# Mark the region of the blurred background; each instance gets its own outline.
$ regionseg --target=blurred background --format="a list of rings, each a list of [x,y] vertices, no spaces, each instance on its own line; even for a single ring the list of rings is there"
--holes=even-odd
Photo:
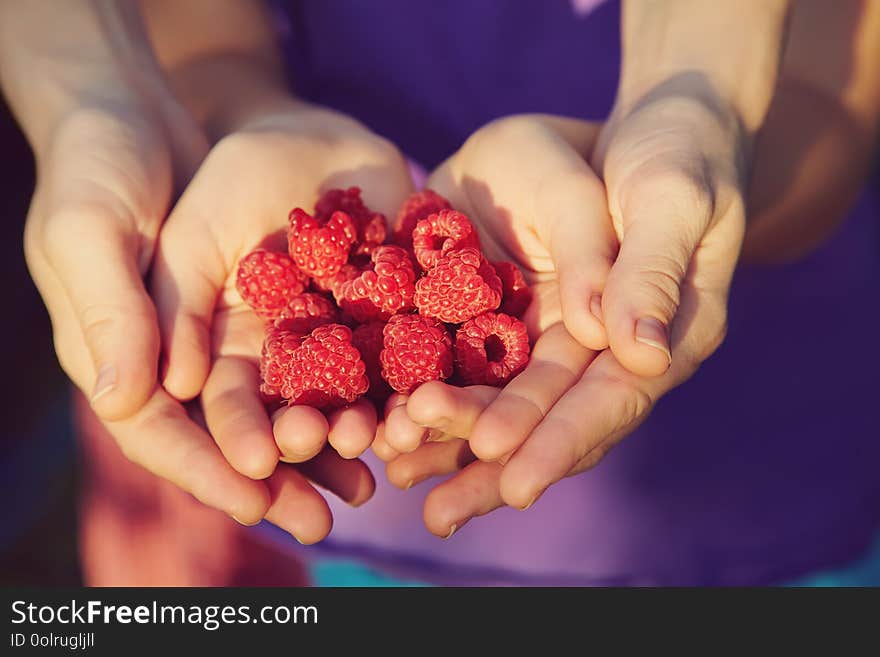
[[[0,333],[3,343],[1,362],[8,375],[0,378],[0,414],[2,420],[0,466],[0,487],[5,504],[0,532],[0,585],[76,585],[80,583],[76,544],[76,458],[69,416],[68,381],[58,365],[52,346],[51,328],[44,306],[27,272],[22,249],[22,230],[34,183],[33,161],[28,147],[0,97],[0,264],[7,302],[5,316]]]

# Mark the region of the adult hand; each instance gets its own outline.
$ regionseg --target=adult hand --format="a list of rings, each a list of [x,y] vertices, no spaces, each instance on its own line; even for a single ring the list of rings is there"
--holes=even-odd
[[[553,482],[591,467],[644,419],[660,395],[687,379],[720,342],[724,333],[727,289],[744,227],[736,167],[726,166],[722,138],[732,135],[714,113],[680,105],[677,98],[672,105],[660,104],[604,127],[601,138],[607,145],[599,155],[594,150],[599,128],[590,123],[546,117],[516,117],[485,127],[435,173],[429,183],[477,221],[491,258],[511,258],[525,271],[537,294],[526,320],[536,344],[528,367],[502,390],[483,387],[457,388],[441,383],[425,384],[409,397],[394,397],[373,448],[389,462],[388,479],[400,486],[467,467],[432,491],[425,504],[427,528],[439,536],[503,504],[527,509]],[[637,335],[635,322],[644,316],[671,323],[671,335]],[[421,444],[431,431],[469,439]],[[587,163],[592,156],[605,173],[606,188]],[[612,347],[598,352],[583,345],[601,347],[605,325]],[[589,300],[601,294],[601,309]],[[644,377],[623,366],[624,359]],[[620,317],[632,319],[627,329]]]
[[[176,399],[187,400],[199,395],[205,420],[217,447],[236,471],[257,481],[266,478],[270,489],[281,476],[298,495],[294,521],[300,524],[295,536],[309,542],[321,539],[331,528],[330,510],[322,496],[307,482],[312,475],[287,464],[277,465],[280,460],[310,468],[317,454],[327,462],[322,477],[313,481],[335,489],[345,499],[358,505],[371,495],[374,483],[364,463],[352,460],[369,447],[375,432],[377,414],[366,399],[326,416],[309,406],[288,406],[270,418],[259,395],[258,361],[264,334],[264,323],[245,305],[234,285],[239,259],[260,245],[286,249],[285,232],[289,210],[297,205],[309,209],[325,189],[360,185],[368,205],[390,217],[412,188],[407,165],[396,149],[347,117],[288,99],[248,121],[216,144],[172,212],[161,233],[151,283],[168,364],[163,385]]]

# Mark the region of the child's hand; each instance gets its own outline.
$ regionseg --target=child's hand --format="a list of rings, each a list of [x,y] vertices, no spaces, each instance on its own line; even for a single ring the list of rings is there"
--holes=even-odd
[[[375,452],[387,461],[390,480],[402,488],[434,475],[465,469],[433,490],[426,502],[425,519],[430,531],[445,537],[453,527],[504,504],[526,509],[555,481],[591,467],[644,419],[659,396],[686,379],[719,344],[724,328],[727,287],[738,250],[742,224],[741,204],[732,189],[714,187],[718,216],[694,216],[688,203],[700,201],[690,179],[677,167],[693,154],[687,147],[705,143],[686,132],[658,129],[652,134],[641,119],[626,124],[626,132],[611,132],[611,172],[613,221],[608,215],[605,190],[587,165],[598,129],[588,123],[538,117],[522,117],[498,123],[478,133],[434,175],[429,184],[466,212],[478,223],[491,258],[512,259],[528,272],[536,298],[525,319],[536,342],[528,368],[502,390],[480,387],[460,389],[441,383],[425,384],[409,397],[396,396],[390,401],[385,423],[374,442]],[[631,308],[676,311],[671,343],[672,366],[661,348],[633,341],[635,331],[618,345],[636,366],[659,365],[661,376],[640,376],[623,367],[611,348],[597,353],[581,343],[602,347],[602,318],[614,337]],[[700,242],[695,220],[704,220],[705,237],[691,267],[690,241]],[[441,434],[469,439],[421,444],[426,437]],[[601,308],[589,313],[591,294],[602,294]],[[626,198],[625,211],[626,221],[619,219],[620,198]],[[678,307],[678,285],[683,275],[681,303]],[[651,360],[659,350],[664,363]]]
[[[276,478],[280,472],[296,472],[288,465],[275,470],[279,460],[300,464],[326,453],[327,441],[345,459],[355,458],[369,446],[376,429],[376,413],[365,399],[326,417],[310,406],[287,407],[269,418],[259,394],[258,362],[264,333],[263,323],[242,300],[234,285],[239,259],[261,244],[284,250],[288,211],[295,206],[311,207],[322,191],[333,187],[361,186],[368,205],[391,216],[412,189],[408,169],[397,150],[352,120],[331,112],[290,102],[271,114],[264,114],[221,141],[211,151],[164,226],[160,236],[151,287],[156,302],[167,365],[162,384],[177,399],[188,400],[200,395],[207,427],[226,459],[237,471],[253,479]],[[299,491],[312,499],[314,509],[291,511],[313,527],[322,526],[309,540],[316,540],[329,531],[330,513],[325,501],[302,477],[297,477]],[[360,503],[370,496],[373,486],[355,478],[348,484],[356,489],[343,498]]]

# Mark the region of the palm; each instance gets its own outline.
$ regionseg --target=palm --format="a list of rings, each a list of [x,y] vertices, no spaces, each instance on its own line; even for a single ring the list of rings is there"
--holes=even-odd
[[[173,212],[162,233],[152,282],[169,363],[165,384],[178,398],[199,396],[209,432],[231,466],[249,477],[270,482],[297,470],[295,486],[312,506],[315,516],[330,519],[326,502],[305,480],[313,480],[353,503],[363,502],[372,491],[372,480],[366,467],[358,461],[344,461],[336,452],[350,459],[366,449],[375,430],[375,412],[363,401],[327,417],[308,407],[290,407],[269,416],[259,395],[258,361],[266,327],[245,303],[234,286],[238,260],[258,246],[285,251],[287,216],[292,207],[310,208],[326,188],[359,185],[365,190],[366,202],[387,214],[410,192],[409,174],[400,155],[372,136],[345,134],[351,123],[343,118],[332,140],[312,126],[309,113],[300,120],[280,114],[225,139],[212,150]],[[329,523],[320,532],[312,527],[312,540],[329,530]],[[278,459],[299,464],[278,466]],[[335,451],[325,449],[328,439]]]

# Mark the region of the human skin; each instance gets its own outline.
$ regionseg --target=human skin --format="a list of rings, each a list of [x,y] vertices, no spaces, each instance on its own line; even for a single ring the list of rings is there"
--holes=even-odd
[[[136,4],[88,0],[63,5],[37,0],[28,3],[0,3],[0,78],[4,92],[33,149],[37,166],[37,186],[25,227],[25,250],[28,266],[50,313],[58,358],[69,377],[91,398],[91,405],[128,458],[246,525],[267,518],[306,544],[324,538],[332,523],[328,507],[311,483],[315,482],[356,506],[371,496],[374,482],[365,464],[325,450],[300,466],[287,466],[243,474],[232,467],[203,425],[213,406],[182,405],[187,398],[159,385],[160,316],[142,281],[153,261],[159,232],[177,194],[185,187],[208,151],[210,130],[223,121],[203,122],[179,102],[154,54]],[[241,42],[228,63],[234,68],[261,56],[247,51]],[[228,14],[215,14],[232,18],[236,35],[250,35],[231,2]],[[257,32],[260,41],[271,43],[269,27],[257,14],[250,21],[267,32]],[[200,43],[210,54],[228,47],[216,39]],[[256,93],[243,111],[258,108],[266,98]],[[245,121],[245,115],[224,115],[223,119]]]
[[[425,385],[409,397],[394,397],[373,449],[388,462],[387,475],[393,484],[405,489],[432,476],[462,471],[434,488],[425,502],[425,523],[434,534],[445,538],[472,518],[507,504],[526,509],[547,485],[559,478],[587,470],[642,420],[655,401],[701,361],[699,321],[690,314],[678,341],[673,324],[672,367],[660,377],[635,376],[620,365],[612,351],[581,350],[559,319],[563,314],[558,305],[542,301],[562,295],[545,292],[547,287],[562,289],[551,262],[537,260],[538,303],[526,317],[532,331],[538,336],[531,366],[503,390],[481,387],[460,390],[438,382]],[[866,173],[880,114],[876,28],[880,12],[869,3],[851,2],[846,7],[847,20],[827,16],[829,5],[812,1],[799,3],[777,93],[767,119],[755,141],[755,170],[770,173],[752,185],[747,203],[751,210],[746,237],[746,255],[751,261],[782,262],[815,246],[817,223],[826,234],[851,203]],[[529,188],[527,179],[515,180],[479,154],[492,152],[470,143],[450,160],[431,183],[464,202],[487,197],[466,191],[494,189],[494,203],[474,207],[475,216],[490,234],[510,234],[510,226],[533,232],[536,226],[517,221],[517,202],[510,190],[527,197],[545,190]],[[589,123],[520,116],[503,140],[511,150],[541,137],[548,148],[528,151],[538,171],[552,172],[554,144],[557,163],[589,160],[599,127]],[[824,33],[836,18],[835,38],[826,51],[812,47],[817,30]],[[851,68],[847,85],[833,74],[842,60]],[[521,250],[508,249],[506,255],[534,269],[535,259],[524,261]],[[422,443],[423,439],[442,435],[470,439]],[[700,309],[700,303],[688,307],[684,293],[678,315]],[[811,98],[815,109],[804,117],[803,98]],[[792,181],[773,172],[798,170]],[[528,130],[532,137],[517,141],[516,135]],[[800,131],[791,130],[793,117],[798,117]],[[592,408],[588,423],[580,409]],[[583,179],[592,180],[584,168],[578,164]],[[533,207],[559,194],[538,198]],[[516,159],[516,153],[508,151],[504,159]],[[578,382],[568,389],[565,380]]]
[[[339,487],[349,481],[359,503],[370,496],[374,484],[365,465],[355,459],[372,443],[377,420],[375,409],[365,399],[327,415],[306,406],[285,407],[270,417],[259,394],[258,362],[265,327],[239,295],[234,284],[239,259],[260,245],[284,250],[288,212],[295,206],[310,209],[324,190],[355,185],[362,187],[366,204],[390,217],[413,189],[406,161],[396,148],[349,117],[299,100],[288,92],[270,23],[260,3],[201,1],[178,3],[150,0],[142,3],[156,53],[178,97],[203,126],[214,145],[174,207],[160,234],[150,284],[168,364],[162,386],[180,401],[197,398],[214,441],[233,469],[256,481],[320,459],[334,458]],[[308,543],[324,537],[333,522],[325,499],[310,486],[300,487],[299,518],[319,517],[322,529],[309,534]],[[350,479],[355,465],[359,479]]]

